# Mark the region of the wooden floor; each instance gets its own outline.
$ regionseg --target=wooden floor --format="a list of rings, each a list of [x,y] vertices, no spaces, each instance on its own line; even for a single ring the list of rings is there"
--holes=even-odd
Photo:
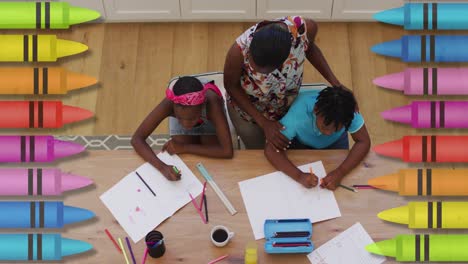
[[[128,24],[91,24],[81,25],[65,31],[39,32],[57,34],[60,38],[78,41],[88,45],[90,49],[87,53],[62,59],[55,63],[41,64],[51,66],[61,65],[70,70],[84,73],[99,78],[100,84],[94,87],[71,93],[66,96],[55,96],[46,98],[63,100],[65,104],[86,108],[96,113],[96,119],[69,126],[63,129],[50,131],[26,131],[30,133],[46,133],[77,135],[132,134],[140,122],[163,97],[167,82],[173,76],[223,70],[225,55],[237,36],[253,23],[130,23]],[[410,103],[410,97],[406,97],[401,93],[389,91],[374,86],[371,81],[375,77],[403,70],[407,65],[396,59],[387,58],[373,54],[369,49],[372,45],[385,41],[399,38],[404,34],[416,34],[422,32],[405,32],[402,28],[376,23],[319,23],[319,33],[316,41],[336,74],[343,84],[354,90],[363,113],[374,144],[382,143],[409,134],[429,134],[433,131],[413,129],[409,127],[384,121],[378,114],[384,110]],[[305,66],[304,83],[325,81],[320,74],[309,64]],[[159,133],[168,133],[167,121],[155,131]],[[441,134],[455,134],[461,131],[448,130],[436,133]],[[22,31],[14,33],[34,33]],[[4,96],[0,99],[12,99]],[[413,67],[421,66],[414,63]],[[413,100],[422,98],[412,97]]]

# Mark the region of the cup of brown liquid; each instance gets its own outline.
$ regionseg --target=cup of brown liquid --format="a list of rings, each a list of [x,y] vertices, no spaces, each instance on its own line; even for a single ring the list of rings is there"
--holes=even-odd
[[[227,227],[219,225],[212,228],[210,237],[213,244],[218,247],[223,247],[227,245],[230,240],[234,237],[234,232],[229,231]]]

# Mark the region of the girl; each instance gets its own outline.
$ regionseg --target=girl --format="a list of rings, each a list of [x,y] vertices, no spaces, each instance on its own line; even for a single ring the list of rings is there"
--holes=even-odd
[[[172,165],[164,164],[154,153],[150,147],[146,142],[146,139],[165,118],[169,117],[169,123],[171,139],[164,145],[162,150],[167,152],[172,155],[177,154],[187,153],[216,158],[232,158],[233,154],[233,150],[229,128],[224,109],[224,101],[220,91],[213,81],[209,82],[203,84],[198,78],[186,76],[177,80],[174,85],[166,90],[166,98],[145,118],[132,137],[131,143],[135,150],[144,160],[148,162],[160,171],[167,179],[172,181],[179,180],[181,175]]]

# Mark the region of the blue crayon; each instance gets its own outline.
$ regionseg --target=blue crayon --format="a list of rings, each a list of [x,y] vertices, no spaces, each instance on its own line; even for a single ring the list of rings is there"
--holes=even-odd
[[[0,261],[6,261],[4,260],[15,261],[51,260],[60,260],[64,257],[71,255],[83,253],[92,249],[92,245],[86,242],[64,238],[62,238],[60,234],[0,234]]]
[[[468,35],[405,35],[400,39],[381,43],[374,46],[370,49],[375,53],[387,56],[396,57],[401,59],[405,62],[468,62],[468,50],[467,46],[468,40]]]
[[[94,213],[88,210],[69,206],[64,206],[63,202],[58,202],[53,201],[49,202],[0,202],[0,224],[0,228],[61,228],[65,225],[84,221],[95,217]]]
[[[409,30],[463,30],[468,29],[468,3],[407,3],[402,7],[390,9],[377,13],[372,17],[378,21],[390,24],[404,26],[404,29]]]

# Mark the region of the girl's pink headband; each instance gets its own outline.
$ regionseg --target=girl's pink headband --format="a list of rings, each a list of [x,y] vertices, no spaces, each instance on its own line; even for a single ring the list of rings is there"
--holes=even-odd
[[[205,96],[208,89],[210,89],[217,93],[221,98],[223,96],[222,95],[218,87],[212,83],[211,82],[206,84],[205,84],[202,90],[185,94],[179,95],[175,95],[172,87],[167,88],[166,91],[166,97],[170,100],[176,104],[184,105],[189,106],[194,106],[199,105],[204,103],[206,98]]]

